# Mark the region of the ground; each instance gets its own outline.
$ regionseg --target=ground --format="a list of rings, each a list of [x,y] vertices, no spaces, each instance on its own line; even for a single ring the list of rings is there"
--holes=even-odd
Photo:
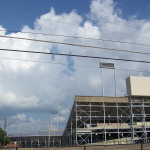
[[[80,146],[76,147],[64,147],[52,148],[54,147],[48,148],[17,148],[19,150],[149,150],[150,148],[150,143],[146,144],[144,144],[142,145],[143,149],[141,148],[141,144],[136,144],[124,145],[120,145],[104,146],[89,146],[83,147],[85,146],[78,147]],[[14,150],[15,148],[8,148],[8,150]]]

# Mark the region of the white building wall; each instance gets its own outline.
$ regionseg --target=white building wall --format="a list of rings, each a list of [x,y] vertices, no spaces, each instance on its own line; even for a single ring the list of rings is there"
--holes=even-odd
[[[150,96],[150,77],[143,77],[131,76],[126,79],[127,92],[128,96]]]

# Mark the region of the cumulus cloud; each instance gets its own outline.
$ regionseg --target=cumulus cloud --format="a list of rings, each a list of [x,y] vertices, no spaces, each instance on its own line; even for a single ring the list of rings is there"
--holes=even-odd
[[[18,134],[26,133],[30,134],[37,133],[39,132],[35,129],[35,125],[38,129],[42,129],[42,127],[41,120],[39,119],[35,119],[34,117],[26,118],[28,117],[24,114],[18,114],[15,116],[13,116],[7,119],[9,119],[9,122],[11,122],[11,124],[9,124],[8,132],[11,133],[20,133]]]
[[[62,114],[66,114],[69,113],[69,109],[63,109],[59,112]]]
[[[52,119],[54,120],[52,121],[57,122],[57,120],[60,122],[62,122],[66,120],[65,117],[59,116],[57,117],[59,118],[55,117]]]
[[[12,52],[0,51],[0,84],[0,108],[8,108],[11,113],[5,116],[12,118],[8,125],[13,127],[16,126],[16,130],[27,130],[27,128],[31,128],[33,130],[45,129],[50,122],[50,110],[57,110],[61,114],[58,118],[59,126],[63,129],[73,103],[75,95],[88,95],[101,96],[102,86],[101,70],[99,67],[99,61],[110,62],[114,62],[116,69],[141,70],[147,70],[148,65],[145,65],[137,63],[119,62],[109,60],[89,59],[73,57],[69,58],[65,56],[60,56],[36,54]],[[92,0],[90,6],[90,12],[87,14],[88,18],[84,18],[74,11],[57,15],[55,12],[55,8],[51,8],[49,12],[37,18],[34,23],[34,28],[32,29],[27,25],[23,26],[21,31],[26,33],[22,33],[20,32],[7,34],[9,36],[51,41],[52,41],[95,46],[111,48],[132,50],[148,52],[148,47],[106,41],[85,39],[85,38],[89,38],[131,42],[132,43],[142,43],[149,44],[150,31],[145,29],[149,27],[149,20],[139,20],[133,17],[126,20],[120,17],[121,9],[118,13],[119,8],[116,8],[113,0]],[[129,59],[149,60],[148,56],[144,55],[111,51],[91,48],[78,47],[42,42],[37,42],[26,40],[21,40],[5,38],[0,38],[0,42],[1,48],[47,52],[53,52],[74,54],[105,57],[109,57]],[[130,75],[150,76],[148,73],[132,71],[122,71],[116,70],[116,74],[117,96],[121,96],[126,94],[125,79]],[[113,70],[103,70],[103,75],[105,96],[114,96],[114,74]],[[68,35],[69,37],[38,34],[31,34],[34,33],[44,33],[58,35]],[[29,121],[25,123],[19,122],[17,126],[13,120],[17,119],[21,121]],[[84,37],[84,38],[71,38],[69,36],[73,36]],[[6,35],[6,31],[2,31],[0,35]],[[0,26],[0,30],[6,30],[4,27]],[[33,112],[35,116],[31,116]],[[33,128],[36,123],[37,125]],[[138,27],[134,25],[135,23]]]
[[[17,119],[21,121],[25,121],[26,117],[26,115],[24,114],[17,114],[16,116],[12,116],[11,119]]]

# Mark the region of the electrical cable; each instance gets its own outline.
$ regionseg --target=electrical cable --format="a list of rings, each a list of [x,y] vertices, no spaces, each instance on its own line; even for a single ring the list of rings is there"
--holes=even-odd
[[[135,28],[138,28],[136,26],[140,27],[138,26],[140,25],[132,25],[131,23],[131,26],[128,24],[124,22],[120,22],[128,25],[119,24],[115,23],[113,23],[109,20],[106,21],[108,22],[104,21],[101,21],[104,20],[105,20],[107,19],[101,18],[103,20],[100,21],[101,22],[112,24],[123,26]],[[33,9],[29,8],[22,7],[14,6],[13,6],[9,4],[8,4],[5,6],[12,7],[22,9],[34,11],[44,12],[47,13],[43,10],[39,10],[35,9],[31,8]],[[53,14],[56,14],[52,12],[50,12]],[[73,17],[77,17],[79,16],[75,16]],[[64,23],[66,22],[61,22]],[[146,28],[145,30],[147,30]],[[72,17],[72,16],[71,15],[71,17]],[[141,25],[141,27],[142,27],[142,26]]]
[[[100,47],[96,46],[84,45],[69,43],[62,42],[48,41],[43,40],[31,39],[18,37],[6,36],[4,36],[0,35],[0,37],[9,38],[17,39],[26,40],[34,41],[41,42],[45,42],[49,43],[60,44],[74,46],[82,47],[91,48],[102,49],[116,51],[125,52],[136,53],[141,54],[145,54],[149,55],[150,53],[142,52],[135,51],[123,50],[110,48]]]
[[[150,46],[149,44],[139,43],[132,43],[128,42],[118,41],[108,40],[102,39],[88,38],[75,36],[63,35],[59,35],[47,33],[41,33],[37,32],[39,33],[32,32],[28,32],[16,31],[9,30],[5,29],[7,30],[0,30],[1,31],[14,32],[18,32],[28,34],[36,34],[45,35],[58,36],[65,37],[69,38],[67,37],[72,38],[78,38],[88,40],[95,40],[107,42],[114,42],[115,44],[115,42],[119,43],[128,44],[138,45],[145,46]]]
[[[100,21],[103,22],[112,24],[119,25],[129,27],[135,28],[140,27],[145,27],[140,25],[128,23],[124,22],[116,21],[115,19],[115,22],[123,23],[124,24],[120,24],[114,23],[114,20],[110,20],[102,18],[101,19],[106,21]],[[35,9],[31,8],[33,9],[24,7],[14,6],[10,5],[10,3],[7,3],[6,6],[11,7],[23,9],[28,10],[34,11],[45,12],[44,10]],[[17,2],[17,4],[22,6],[22,4],[18,4]],[[148,28],[144,30],[149,30],[149,28]],[[30,7],[33,7],[31,6],[27,5]],[[74,16],[77,17],[79,16]],[[125,24],[127,25],[122,25]],[[55,14],[54,12],[53,14]],[[129,26],[130,25],[132,26]]]
[[[50,53],[46,52],[34,51],[18,50],[12,49],[0,49],[0,51],[8,51],[15,52],[19,52],[23,53],[21,52],[28,53],[41,54],[52,55],[67,56],[78,57],[85,58],[100,59],[107,59],[107,60],[111,59],[109,60],[120,61],[134,62],[141,63],[148,63],[149,65],[150,61],[135,60],[127,59],[116,58],[106,57],[91,56],[85,55],[78,55],[72,54],[58,53]]]
[[[122,71],[120,70],[126,71],[130,71],[141,72],[150,73],[150,71],[144,71],[134,70],[122,69],[118,69],[120,68],[116,69],[115,67],[115,71],[116,70]]]
[[[35,63],[42,63],[47,64],[60,65],[71,66],[80,67],[95,68],[100,68],[98,67],[91,66],[79,65],[71,64],[67,63],[69,64],[62,63],[58,63],[54,62],[56,63],[48,61],[44,61],[30,60],[22,59],[18,59],[14,58],[16,59],[12,58],[0,57],[0,59],[4,59],[8,60],[6,59],[17,61],[27,61]],[[150,71],[146,71],[134,70],[125,69],[117,68],[119,69],[115,68],[115,70],[125,71],[129,71],[140,72],[150,73]]]
[[[121,33],[107,30],[101,29],[99,29],[100,31],[109,32],[117,34],[119,34],[127,36],[131,36],[145,39],[150,39],[150,38],[148,38],[137,36],[124,33]],[[63,22],[55,20],[46,19],[40,18],[40,19],[49,21],[61,23],[69,25],[76,26],[78,27],[78,25],[70,23]],[[93,29],[98,29],[97,25],[96,27],[83,27],[88,29],[90,28]],[[9,14],[14,15],[19,15],[21,14],[11,13]],[[29,17],[33,17],[35,16],[22,15],[25,16]],[[6,13],[8,13],[7,11]]]

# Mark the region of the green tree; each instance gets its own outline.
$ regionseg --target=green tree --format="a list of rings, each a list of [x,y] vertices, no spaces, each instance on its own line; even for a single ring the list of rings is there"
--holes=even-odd
[[[10,140],[9,137],[6,136],[5,139],[5,145],[9,144]]]
[[[7,134],[1,127],[0,130],[0,142],[3,147],[5,145],[5,147],[8,143],[9,145],[10,140],[7,136]],[[4,143],[5,143],[6,144],[4,144]]]

